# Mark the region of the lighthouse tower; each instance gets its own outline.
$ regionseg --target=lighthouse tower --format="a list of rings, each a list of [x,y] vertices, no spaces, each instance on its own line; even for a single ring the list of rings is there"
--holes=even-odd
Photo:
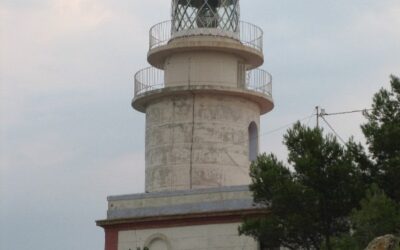
[[[244,216],[255,216],[262,211],[252,204],[252,197],[247,187],[250,183],[249,172],[250,163],[257,157],[259,145],[258,138],[261,115],[273,109],[271,75],[258,67],[263,64],[263,32],[259,27],[240,20],[239,0],[172,0],[171,20],[157,24],[150,29],[150,44],[147,58],[151,66],[136,73],[134,97],[132,103],[134,109],[146,115],[145,159],[145,194],[139,194],[108,197],[107,219],[96,223],[106,230],[106,250],[134,250],[147,248],[151,250],[226,249],[258,249],[257,242],[250,238],[238,235],[237,228]]]

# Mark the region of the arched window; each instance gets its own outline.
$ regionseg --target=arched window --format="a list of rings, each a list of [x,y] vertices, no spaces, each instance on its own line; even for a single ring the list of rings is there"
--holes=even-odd
[[[159,239],[154,239],[149,245],[148,249],[151,250],[169,250],[167,243],[163,240],[158,238]]]
[[[172,247],[166,236],[158,233],[151,236],[146,240],[144,249],[153,250],[171,250],[172,248]]]
[[[256,160],[257,159],[258,151],[258,130],[257,125],[255,122],[251,122],[248,128],[249,140],[249,160],[252,161]]]

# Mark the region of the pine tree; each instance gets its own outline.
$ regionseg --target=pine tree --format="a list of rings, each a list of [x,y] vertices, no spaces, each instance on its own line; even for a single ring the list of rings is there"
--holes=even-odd
[[[362,130],[367,140],[367,144],[374,164],[367,165],[367,175],[371,180],[379,185],[389,197],[400,203],[400,116],[400,78],[391,75],[391,90],[382,89],[374,96],[373,100],[372,111],[364,114],[367,119],[367,123],[362,126]]]
[[[392,200],[380,189],[375,185],[372,186],[367,192],[366,197],[362,200],[360,209],[355,210],[350,217],[353,227],[354,232],[353,236],[361,249],[364,249],[374,238],[388,234],[393,234],[400,233],[400,213],[398,205]]]
[[[251,166],[251,174],[252,182],[250,186],[255,202],[267,206],[270,214],[262,218],[248,220],[239,228],[240,233],[252,236],[260,241],[265,249],[274,249],[281,246],[291,249],[319,249],[323,243],[328,250],[332,249],[331,238],[349,230],[349,222],[347,217],[350,212],[358,203],[362,195],[362,189],[360,185],[358,168],[354,163],[353,155],[331,135],[323,136],[322,130],[308,128],[298,123],[284,135],[284,142],[289,152],[288,161],[293,168],[293,172],[273,155],[261,155]]]

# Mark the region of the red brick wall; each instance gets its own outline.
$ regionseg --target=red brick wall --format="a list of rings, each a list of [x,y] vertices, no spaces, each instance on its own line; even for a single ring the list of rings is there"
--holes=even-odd
[[[105,250],[117,250],[118,248],[118,230],[114,228],[106,228],[105,231]]]

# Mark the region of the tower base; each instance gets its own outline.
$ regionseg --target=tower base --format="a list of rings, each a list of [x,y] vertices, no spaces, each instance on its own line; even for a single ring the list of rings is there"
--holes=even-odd
[[[237,186],[208,189],[140,194],[108,197],[108,206],[107,219],[97,221],[97,225],[104,228],[106,237],[105,250],[142,250],[146,247],[150,250],[240,250],[258,250],[258,243],[250,237],[238,235],[238,227],[245,217],[251,217],[265,213],[264,209],[253,205],[252,196],[247,186]]]

